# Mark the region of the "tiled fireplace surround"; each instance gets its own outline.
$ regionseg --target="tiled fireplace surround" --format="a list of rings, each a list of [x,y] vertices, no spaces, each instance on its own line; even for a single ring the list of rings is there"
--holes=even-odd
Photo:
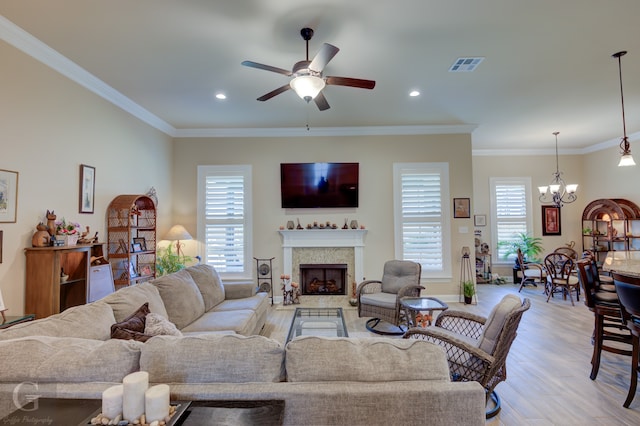
[[[283,254],[283,273],[291,276],[292,281],[300,282],[299,264],[347,264],[347,297],[351,294],[351,283],[363,281],[363,262],[364,240],[367,230],[319,229],[321,230],[281,230]],[[331,296],[308,296],[316,298],[329,297]]]

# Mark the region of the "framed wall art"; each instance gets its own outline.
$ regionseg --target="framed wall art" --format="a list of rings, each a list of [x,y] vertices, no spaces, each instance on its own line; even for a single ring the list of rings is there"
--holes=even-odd
[[[561,219],[560,208],[555,206],[546,206],[542,205],[542,222],[543,234],[544,236],[551,235],[561,235]]]
[[[454,198],[453,201],[454,214],[454,218],[470,218],[470,198]]]
[[[80,168],[79,211],[79,213],[94,213],[95,189],[95,167],[89,166],[81,163]]]
[[[17,214],[18,188],[18,172],[14,171],[0,169],[0,223],[15,223]]]
[[[477,226],[486,226],[486,215],[482,214],[478,215],[474,215],[474,225]]]

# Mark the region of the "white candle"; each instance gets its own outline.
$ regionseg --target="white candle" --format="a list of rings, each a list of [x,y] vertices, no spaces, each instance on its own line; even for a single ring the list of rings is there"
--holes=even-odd
[[[133,423],[137,419],[145,412],[145,393],[148,387],[149,377],[148,372],[140,371],[127,375],[123,380],[123,418]]]
[[[102,414],[106,417],[110,419],[114,419],[118,416],[122,414],[123,402],[123,385],[115,385],[105,390],[102,394]]]
[[[169,386],[165,384],[160,384],[149,388],[145,393],[145,408],[146,422],[150,423],[157,420],[159,421],[164,419],[169,415],[170,397],[170,393]]]

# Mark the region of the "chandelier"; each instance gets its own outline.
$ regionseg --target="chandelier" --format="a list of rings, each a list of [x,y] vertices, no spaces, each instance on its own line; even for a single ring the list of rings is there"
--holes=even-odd
[[[622,80],[621,61],[621,57],[625,55],[628,51],[619,51],[611,56],[618,59],[619,71],[620,90],[621,96],[622,113],[623,129],[623,136],[622,140],[620,144],[621,152],[621,157],[618,165],[619,167],[626,166],[635,166],[636,164],[631,154],[630,146],[626,132],[625,114],[624,107],[624,101]]]
[[[559,171],[558,160],[558,141],[557,141],[559,132],[556,131],[552,133],[555,135],[556,170],[553,174],[554,177],[549,186],[542,186],[538,187],[540,194],[539,199],[542,204],[553,205],[557,207],[561,207],[565,204],[571,203],[577,200],[575,193],[579,184],[565,184],[565,183],[561,176],[562,172]]]

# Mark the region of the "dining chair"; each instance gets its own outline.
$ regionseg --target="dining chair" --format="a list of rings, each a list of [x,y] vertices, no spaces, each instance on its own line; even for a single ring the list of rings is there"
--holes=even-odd
[[[532,262],[525,262],[524,256],[520,248],[519,250],[518,248],[517,253],[518,264],[522,275],[521,282],[518,292],[520,292],[526,285],[531,284],[537,287],[537,283],[545,284],[546,276],[543,266],[541,264]]]
[[[621,307],[623,321],[630,331],[632,336],[632,345],[631,376],[629,390],[623,406],[628,409],[633,400],[636,392],[638,375],[638,368],[640,340],[640,277],[634,277],[613,273],[614,282]]]
[[[561,292],[565,300],[568,295],[573,307],[575,306],[572,295],[572,291],[575,291],[577,300],[579,301],[579,282],[577,277],[574,273],[574,262],[572,258],[563,253],[553,252],[546,256],[544,260],[544,264],[547,276],[546,291],[548,292],[547,303],[554,293]]]

